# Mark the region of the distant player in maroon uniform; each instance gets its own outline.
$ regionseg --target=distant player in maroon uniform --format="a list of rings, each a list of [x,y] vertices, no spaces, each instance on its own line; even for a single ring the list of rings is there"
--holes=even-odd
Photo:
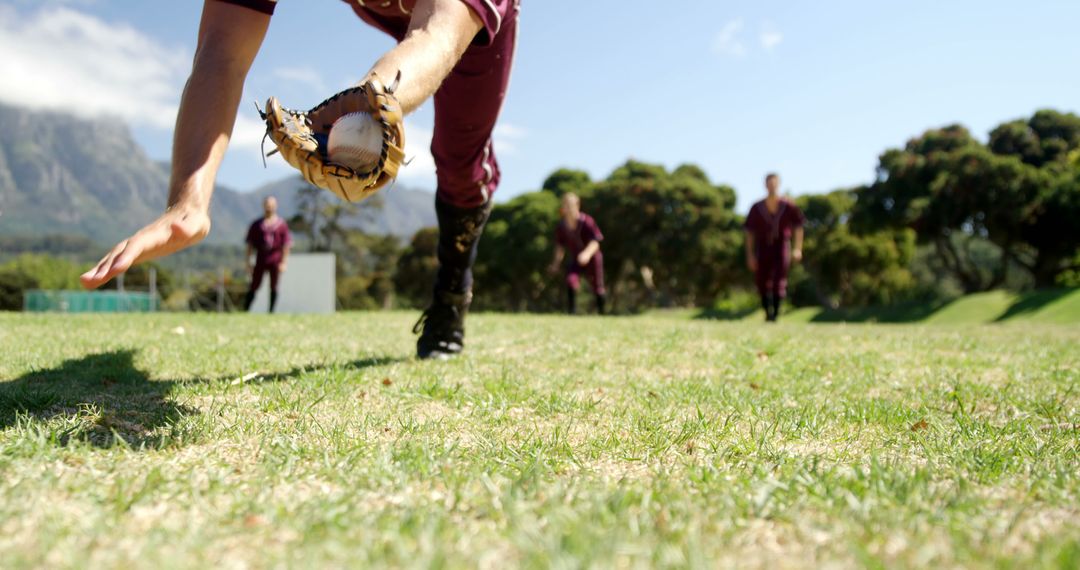
[[[247,249],[245,259],[245,266],[252,275],[249,290],[245,299],[245,311],[249,310],[257,291],[261,285],[264,274],[269,274],[270,294],[269,312],[273,313],[278,296],[278,285],[279,277],[286,269],[289,252],[292,244],[292,239],[287,223],[277,215],[277,201],[273,196],[264,199],[264,216],[254,221],[249,228],[246,238]],[[251,262],[252,253],[255,255],[255,264],[252,269]]]
[[[438,257],[440,263],[431,303],[414,329],[418,333],[417,354],[420,358],[444,358],[461,352],[464,342],[464,319],[472,298],[472,271],[477,243],[487,221],[500,174],[491,137],[508,86],[516,39],[519,0],[344,0],[364,22],[394,37],[399,43],[376,62],[361,81],[374,74],[388,80],[401,75],[401,82],[395,94],[405,114],[409,114],[430,98],[434,100],[435,123],[431,147],[437,170],[436,211],[440,229]],[[205,0],[193,66],[182,97],[175,131],[168,208],[159,218],[117,246],[80,279],[87,288],[96,288],[134,264],[168,255],[201,241],[211,228],[208,211],[216,175],[230,138],[247,73],[261,46],[277,2],[273,0]],[[318,30],[294,30],[293,39],[313,56],[333,59],[335,55],[320,52]],[[358,54],[341,54],[339,65],[357,66]],[[315,9],[318,2],[294,0]]]
[[[793,202],[779,196],[780,180],[778,174],[769,174],[766,178],[767,197],[753,205],[745,221],[747,265],[755,275],[755,281],[768,321],[773,322],[777,320],[781,303],[786,296],[788,270],[792,260],[798,262],[802,260],[803,228],[805,220],[803,213]]]
[[[597,311],[601,315],[605,313],[605,302],[606,296],[603,277],[603,258],[600,246],[603,236],[598,226],[592,217],[580,211],[580,198],[571,192],[563,196],[560,212],[562,218],[556,229],[556,251],[552,267],[555,271],[565,261],[565,277],[568,313],[572,314],[576,313],[576,294],[580,287],[580,277],[584,274],[591,284],[595,294]]]

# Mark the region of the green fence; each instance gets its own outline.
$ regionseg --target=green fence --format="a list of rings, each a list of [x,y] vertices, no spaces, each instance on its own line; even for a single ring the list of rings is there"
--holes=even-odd
[[[73,313],[96,312],[148,312],[157,311],[160,304],[156,295],[144,292],[109,291],[27,290],[24,294],[24,311],[33,312],[68,312]]]

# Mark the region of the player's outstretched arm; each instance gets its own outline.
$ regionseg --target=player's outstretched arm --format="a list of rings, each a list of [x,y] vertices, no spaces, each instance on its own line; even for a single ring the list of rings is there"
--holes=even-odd
[[[600,243],[595,240],[591,240],[579,254],[577,259],[578,265],[584,266],[588,264],[599,249]]]
[[[209,206],[216,175],[230,138],[246,75],[260,47],[270,20],[268,15],[227,3],[207,0],[204,5],[192,71],[184,90],[175,128],[170,183],[167,210],[160,217],[117,245],[94,267],[81,276],[82,285],[89,289],[99,287],[134,264],[168,255],[197,243],[205,237],[210,229]]]
[[[483,24],[478,15],[461,0],[418,0],[414,7],[408,31],[405,39],[376,62],[369,74],[375,73],[386,85],[392,82],[400,70],[402,82],[395,94],[405,114],[411,113],[435,93],[482,28]]]

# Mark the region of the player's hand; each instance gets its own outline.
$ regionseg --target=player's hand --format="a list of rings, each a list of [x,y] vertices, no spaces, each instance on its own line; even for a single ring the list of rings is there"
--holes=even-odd
[[[803,258],[803,253],[801,249],[795,249],[792,253],[792,257],[793,261],[797,262],[801,262]]]
[[[586,266],[589,262],[591,260],[591,256],[586,253],[587,252],[583,252],[578,254],[577,261],[580,266]]]
[[[191,246],[199,242],[208,234],[210,227],[210,219],[206,211],[180,208],[174,208],[161,215],[158,219],[147,225],[127,239],[120,242],[91,269],[80,276],[81,283],[87,290],[99,287],[135,264],[166,256]]]
[[[279,273],[283,273],[285,272],[287,267],[287,262],[283,261],[279,263],[279,268],[278,266]]]
[[[752,257],[747,257],[747,265],[748,269],[752,272],[757,272],[758,268],[758,264],[756,259]]]

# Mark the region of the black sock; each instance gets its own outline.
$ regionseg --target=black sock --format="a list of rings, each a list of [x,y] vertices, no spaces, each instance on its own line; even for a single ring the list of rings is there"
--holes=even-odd
[[[254,299],[255,295],[255,291],[250,291],[245,295],[244,308],[245,311],[249,311]]]
[[[782,296],[777,295],[773,297],[772,317],[774,321],[778,318],[781,304],[783,300]]]
[[[471,292],[473,278],[472,269],[478,251],[478,243],[491,210],[491,202],[475,208],[459,208],[436,198],[436,211],[439,227],[439,238],[437,252],[439,265],[435,290],[455,294]]]
[[[761,296],[761,300],[762,306],[765,312],[766,317],[767,321],[772,319],[772,299],[770,295],[765,294]]]
[[[599,315],[605,315],[606,311],[605,305],[606,297],[604,294],[596,294],[596,301],[597,311]]]
[[[567,314],[576,314],[577,305],[576,300],[576,290],[570,287],[567,287]]]
[[[278,294],[276,291],[271,291],[270,296],[270,300],[269,313],[273,313],[276,305]]]

